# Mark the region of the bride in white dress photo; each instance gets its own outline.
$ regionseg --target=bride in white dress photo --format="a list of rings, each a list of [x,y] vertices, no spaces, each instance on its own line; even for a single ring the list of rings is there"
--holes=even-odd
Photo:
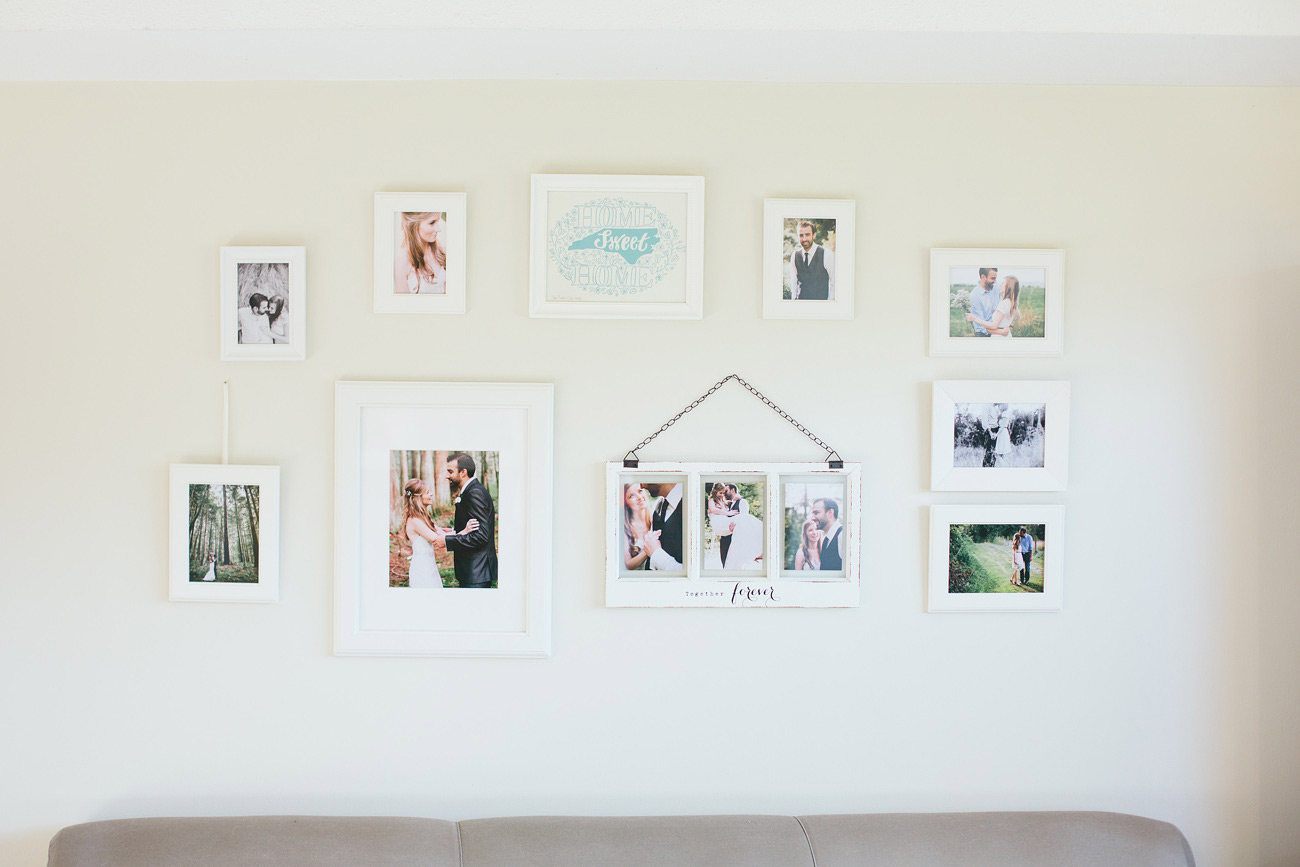
[[[400,533],[401,540],[410,546],[412,551],[409,568],[408,587],[420,589],[443,589],[444,585],[439,570],[434,543],[444,540],[450,529],[437,527],[430,518],[429,511],[433,501],[433,490],[421,479],[409,479],[404,487],[404,502],[405,518]],[[480,522],[470,518],[463,532],[470,533],[478,528]]]
[[[713,483],[707,493],[706,508],[711,529],[716,537],[716,549],[706,546],[705,568],[719,568],[727,570],[761,570],[764,550],[764,522],[751,513],[750,500],[743,497],[736,484]]]

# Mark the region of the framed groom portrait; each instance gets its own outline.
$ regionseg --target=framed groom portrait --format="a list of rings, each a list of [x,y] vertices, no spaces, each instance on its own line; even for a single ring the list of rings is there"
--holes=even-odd
[[[853,319],[855,256],[855,200],[797,199],[764,199],[763,224],[763,318],[802,319]]]
[[[336,386],[336,460],[335,653],[339,655],[544,656],[550,655],[552,395],[551,384],[338,382]]]

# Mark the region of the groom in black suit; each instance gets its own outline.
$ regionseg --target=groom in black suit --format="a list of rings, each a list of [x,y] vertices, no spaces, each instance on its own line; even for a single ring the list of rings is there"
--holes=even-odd
[[[682,485],[670,483],[642,483],[646,491],[659,500],[652,515],[652,531],[644,540],[645,547],[650,554],[650,568],[657,570],[677,570],[683,567],[683,530]]]
[[[454,533],[444,536],[445,547],[453,553],[455,574],[459,588],[491,588],[498,578],[498,562],[495,544],[495,510],[491,497],[481,481],[475,478],[476,464],[468,454],[458,453],[449,457],[446,466],[446,476],[455,499]],[[478,520],[479,526],[474,531],[467,533],[462,532],[471,518]]]
[[[728,484],[726,488],[725,501],[727,508],[726,517],[737,517],[740,513],[742,500],[736,484]],[[725,569],[726,561],[733,536],[729,533],[720,537],[720,549],[721,561]]]

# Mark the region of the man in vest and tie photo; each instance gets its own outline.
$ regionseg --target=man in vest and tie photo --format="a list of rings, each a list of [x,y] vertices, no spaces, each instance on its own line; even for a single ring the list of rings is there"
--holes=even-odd
[[[835,300],[835,269],[834,252],[814,241],[819,228],[808,220],[799,220],[797,224],[797,244],[792,253],[788,280],[793,300]],[[835,220],[819,220],[823,228],[830,232],[834,231]]]
[[[822,534],[819,550],[819,571],[841,571],[844,567],[844,536],[843,527],[839,519],[839,504],[837,500],[829,498],[820,498],[813,503],[810,513],[811,519],[815,521]]]

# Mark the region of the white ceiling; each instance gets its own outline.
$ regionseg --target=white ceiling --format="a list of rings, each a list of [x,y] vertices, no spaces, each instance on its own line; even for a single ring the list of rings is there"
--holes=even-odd
[[[478,78],[734,80],[1031,83],[1300,85],[1300,0],[824,0],[811,4],[758,0],[469,0],[455,3],[420,0],[204,0],[0,0],[0,80],[401,80]]]
[[[1283,36],[1300,34],[1300,3],[1295,0],[944,0],[819,0],[813,4],[780,0],[461,0],[457,3],[428,0],[384,0],[375,3],[346,0],[5,0],[0,3],[0,30],[89,29],[213,30],[280,29],[411,28],[593,30],[816,30],[1174,34]]]

